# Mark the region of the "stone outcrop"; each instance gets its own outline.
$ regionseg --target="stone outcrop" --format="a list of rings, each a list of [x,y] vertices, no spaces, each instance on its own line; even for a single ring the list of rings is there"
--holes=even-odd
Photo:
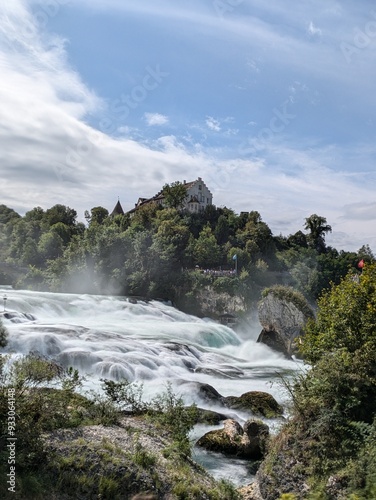
[[[246,422],[243,427],[236,421],[232,419],[224,420],[224,425],[223,429],[215,430],[208,432],[197,441],[196,445],[211,451],[221,452],[226,455],[255,460],[261,459],[264,455],[269,434],[269,427],[261,421],[251,419]]]
[[[197,393],[204,402],[211,405],[220,405],[226,408],[246,412],[254,416],[269,418],[280,418],[283,414],[283,408],[275,399],[271,394],[261,391],[249,391],[239,396],[222,396],[215,388],[208,384],[196,382],[194,385]]]
[[[261,391],[250,391],[238,397],[233,396],[223,397],[223,403],[230,409],[246,411],[250,412],[256,416],[261,416],[267,418],[274,418],[282,416],[283,412],[283,408],[275,399],[272,395]]]
[[[303,328],[307,321],[313,314],[308,305],[301,300],[294,300],[294,296],[298,293],[289,291],[285,296],[281,293],[274,292],[270,288],[270,292],[260,301],[258,309],[259,320],[263,329],[259,336],[257,341],[265,344],[289,357],[296,352],[295,341],[303,332]]]
[[[21,313],[17,311],[5,311],[0,313],[0,317],[3,318],[10,320],[13,323],[22,323],[26,322],[35,321],[36,317],[29,313]]]
[[[68,429],[60,429],[47,433],[43,436],[44,448],[48,456],[48,469],[45,473],[51,475],[56,484],[56,491],[51,491],[49,497],[57,500],[105,498],[144,499],[167,499],[176,500],[183,497],[181,493],[185,494],[184,498],[199,498],[203,500],[209,500],[214,497],[220,500],[227,500],[226,492],[222,492],[217,482],[191,459],[181,454],[168,431],[162,427],[156,427],[146,418],[129,416],[123,418],[119,424],[106,427],[97,425]]]

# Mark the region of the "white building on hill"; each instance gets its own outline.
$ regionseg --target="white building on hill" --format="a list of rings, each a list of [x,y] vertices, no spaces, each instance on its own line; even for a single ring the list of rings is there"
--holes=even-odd
[[[200,176],[198,179],[190,182],[183,181],[183,185],[186,187],[187,195],[182,207],[182,209],[186,210],[192,213],[195,212],[199,212],[203,210],[209,205],[213,205],[213,198],[212,194]],[[131,215],[141,207],[153,203],[164,206],[165,204],[165,198],[163,194],[163,190],[162,190],[151,198],[139,198],[133,209],[128,212]]]

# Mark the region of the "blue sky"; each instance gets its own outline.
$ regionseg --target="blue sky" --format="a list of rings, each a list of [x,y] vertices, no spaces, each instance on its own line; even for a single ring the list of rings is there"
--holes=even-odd
[[[84,211],[100,204],[111,210],[119,197],[125,210],[131,208],[139,196],[153,196],[166,182],[202,177],[213,193],[215,205],[232,207],[236,212],[256,209],[275,234],[287,235],[303,229],[304,219],[314,213],[326,217],[334,232],[326,240],[337,249],[356,250],[366,243],[376,252],[376,175],[375,171],[376,93],[376,7],[372,1],[282,0],[132,0],[0,0],[0,162],[2,174],[1,202],[23,213],[37,205],[46,208],[60,202],[76,209],[82,220]]]

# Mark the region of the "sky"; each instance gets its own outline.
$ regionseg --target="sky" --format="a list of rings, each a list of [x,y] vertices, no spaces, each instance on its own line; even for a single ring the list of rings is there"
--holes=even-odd
[[[59,202],[77,210],[79,220],[84,220],[84,211],[100,205],[111,211],[119,198],[125,211],[132,208],[139,197],[152,197],[165,183],[202,178],[213,194],[214,205],[231,207],[236,212],[257,210],[274,234],[287,236],[304,229],[305,219],[313,214],[325,217],[334,230],[325,240],[334,248],[355,251],[367,243],[376,254],[376,6],[372,0],[94,0],[0,0],[0,202],[22,214],[36,206],[46,209]]]

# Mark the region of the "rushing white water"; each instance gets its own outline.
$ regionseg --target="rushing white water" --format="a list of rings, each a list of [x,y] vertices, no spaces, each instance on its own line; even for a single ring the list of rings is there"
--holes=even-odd
[[[260,390],[271,393],[278,401],[283,402],[285,395],[278,384],[270,384],[278,372],[297,369],[297,364],[274,352],[266,346],[255,342],[255,332],[245,332],[246,338],[241,338],[231,329],[213,322],[185,314],[170,306],[157,301],[134,301],[121,297],[44,293],[15,290],[0,287],[0,298],[7,293],[6,310],[32,314],[36,319],[20,318],[17,324],[11,318],[3,317],[3,322],[9,332],[9,344],[3,351],[24,354],[35,351],[55,359],[63,365],[78,368],[87,378],[89,385],[93,388],[98,388],[100,378],[123,379],[143,382],[145,396],[150,397],[163,390],[166,382],[170,382],[187,403],[195,402],[202,407],[210,408],[209,402],[201,400],[198,394],[199,383],[211,384],[220,394],[238,396],[247,391]],[[224,408],[214,407],[214,409],[224,412]],[[246,416],[237,414],[240,419]]]

